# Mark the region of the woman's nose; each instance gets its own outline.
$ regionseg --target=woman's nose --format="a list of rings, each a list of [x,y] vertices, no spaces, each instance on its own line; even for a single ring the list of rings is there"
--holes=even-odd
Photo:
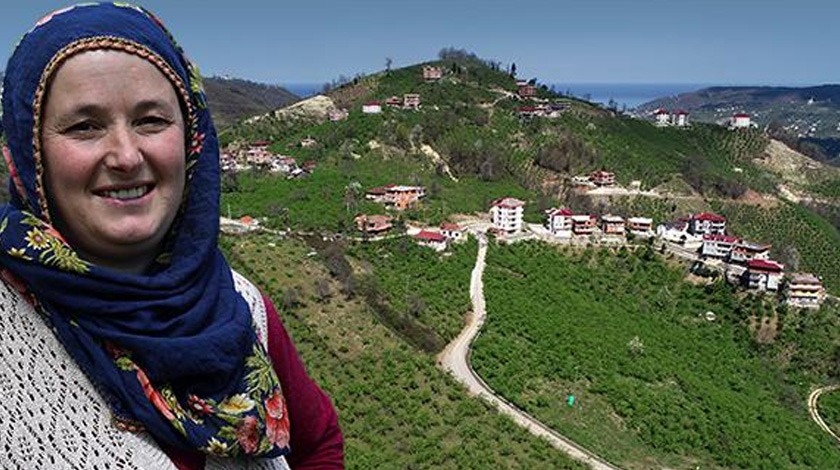
[[[140,168],[143,162],[143,155],[139,143],[138,137],[130,127],[122,126],[114,126],[109,132],[109,137],[107,153],[105,161],[106,166],[110,169],[124,173],[131,173]]]

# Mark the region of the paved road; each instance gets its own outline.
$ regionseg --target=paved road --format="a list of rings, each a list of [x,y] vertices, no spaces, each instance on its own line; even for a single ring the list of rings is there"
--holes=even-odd
[[[475,266],[472,272],[470,289],[473,311],[468,323],[456,339],[451,342],[440,355],[438,359],[440,365],[452,373],[454,377],[466,386],[470,392],[489,402],[504,414],[509,416],[518,424],[537,436],[544,438],[555,447],[577,460],[584,462],[596,470],[615,470],[619,469],[543,424],[495,393],[475,372],[469,364],[470,345],[482,326],[486,315],[482,276],[484,271],[487,248],[487,241],[484,234],[479,234],[479,248]]]
[[[808,410],[811,417],[819,426],[822,429],[829,434],[840,443],[840,437],[832,431],[830,427],[827,425],[819,414],[818,405],[818,399],[823,393],[840,390],[840,385],[831,385],[829,386],[821,387],[815,390],[809,395],[808,402]]]

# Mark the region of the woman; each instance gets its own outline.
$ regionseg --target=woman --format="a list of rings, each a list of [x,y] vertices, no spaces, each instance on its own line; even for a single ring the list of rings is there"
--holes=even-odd
[[[80,5],[55,12],[42,20],[20,41],[6,68],[3,99],[4,155],[9,166],[11,202],[0,211],[0,381],[5,396],[0,411],[0,468],[286,468],[342,468],[342,439],[335,412],[327,396],[308,377],[270,302],[249,282],[231,270],[217,247],[219,204],[219,148],[197,72],[156,17],[138,7],[117,3]]]

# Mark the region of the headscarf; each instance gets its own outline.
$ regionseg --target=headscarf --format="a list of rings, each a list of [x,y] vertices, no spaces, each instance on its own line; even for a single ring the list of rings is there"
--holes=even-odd
[[[197,71],[158,19],[142,8],[123,3],[82,4],[54,12],[38,22],[19,42],[6,68],[2,101],[3,125],[8,145],[4,152],[10,172],[11,202],[0,209],[0,266],[6,278],[22,290],[44,316],[63,345],[108,401],[118,425],[131,431],[147,430],[158,441],[179,448],[229,456],[245,455],[273,457],[288,453],[289,423],[279,381],[256,334],[248,304],[235,290],[231,270],[218,248],[220,179],[218,142]],[[117,50],[139,56],[156,66],[173,85],[182,107],[186,130],[186,185],[178,216],[165,240],[163,251],[146,274],[122,273],[87,262],[69,245],[51,223],[40,144],[40,120],[49,81],[64,61],[78,53],[98,49]]]

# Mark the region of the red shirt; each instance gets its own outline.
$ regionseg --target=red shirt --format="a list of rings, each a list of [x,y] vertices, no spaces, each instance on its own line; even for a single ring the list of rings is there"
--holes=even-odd
[[[273,305],[268,298],[263,297],[267,312],[268,352],[281,384],[289,415],[291,436],[290,442],[291,452],[286,458],[292,469],[343,469],[343,438],[339,427],[337,414],[329,398],[314,382],[308,375],[298,354]],[[183,451],[161,446],[179,470],[203,470],[205,465],[205,455],[200,453]]]

